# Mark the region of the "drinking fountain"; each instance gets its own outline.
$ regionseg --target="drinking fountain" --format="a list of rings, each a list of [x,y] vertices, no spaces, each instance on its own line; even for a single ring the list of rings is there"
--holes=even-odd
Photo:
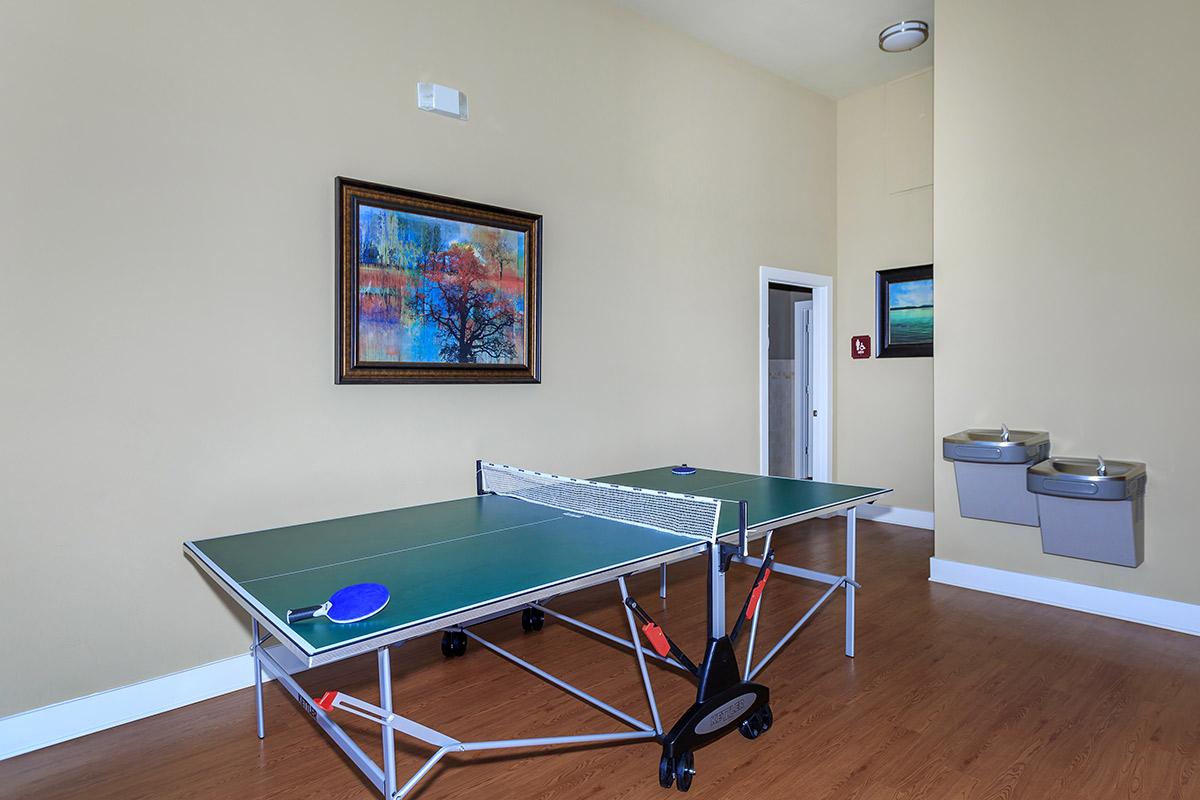
[[[1027,490],[1026,472],[1030,465],[1044,461],[1049,456],[1050,446],[1049,434],[1045,431],[1011,430],[1006,423],[998,429],[968,429],[943,438],[943,457],[954,464],[961,516],[1031,526],[1039,525],[1037,498]]]
[[[1051,458],[1028,468],[1027,487],[1036,496],[1041,524],[1043,552],[1130,567],[1140,566],[1144,557],[1144,501],[1147,478],[1145,463],[1110,459],[1098,455],[1095,459],[1062,457]]]

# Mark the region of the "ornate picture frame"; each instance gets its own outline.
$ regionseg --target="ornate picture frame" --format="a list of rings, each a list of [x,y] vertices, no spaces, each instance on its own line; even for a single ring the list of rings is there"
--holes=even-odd
[[[336,178],[337,223],[337,264],[336,383],[540,383],[541,215],[534,214],[346,178]]]

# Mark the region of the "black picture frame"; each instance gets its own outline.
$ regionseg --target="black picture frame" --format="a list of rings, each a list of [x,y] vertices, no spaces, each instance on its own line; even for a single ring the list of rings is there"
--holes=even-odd
[[[337,240],[336,267],[337,303],[335,330],[335,383],[344,384],[541,383],[541,215],[342,177],[335,180]],[[519,318],[523,329],[522,346],[512,351],[519,357],[512,363],[469,363],[465,361],[431,361],[371,360],[361,357],[359,342],[360,289],[359,212],[362,206],[398,211],[431,219],[523,233],[524,260],[518,259],[523,271],[523,290],[511,296],[523,298],[523,312]]]
[[[933,357],[932,319],[929,320],[930,332],[928,341],[912,342],[892,342],[890,334],[893,329],[891,315],[894,310],[910,310],[891,308],[891,298],[894,285],[927,280],[933,282],[933,264],[926,264],[878,271],[876,275],[877,337],[877,358]],[[925,305],[910,307],[914,310],[929,308],[931,317],[933,308],[932,299],[929,307]]]

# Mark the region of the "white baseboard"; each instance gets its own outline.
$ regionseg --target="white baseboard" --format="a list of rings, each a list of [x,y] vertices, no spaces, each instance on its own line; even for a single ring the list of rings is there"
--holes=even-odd
[[[245,688],[253,684],[253,660],[249,653],[239,655],[174,673],[0,718],[0,761],[8,758]],[[281,647],[267,648],[289,670],[298,666]]]
[[[930,558],[930,581],[1074,610],[1200,636],[1200,606],[1182,602],[1027,574],[936,558]]]
[[[857,518],[861,520],[869,520],[929,530],[934,530],[934,512],[899,507],[870,504],[857,506]]]

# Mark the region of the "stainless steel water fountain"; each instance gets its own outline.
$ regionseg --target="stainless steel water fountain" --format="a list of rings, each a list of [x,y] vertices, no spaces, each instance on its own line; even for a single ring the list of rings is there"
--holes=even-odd
[[[1050,450],[1049,434],[1045,431],[1013,430],[1003,423],[999,429],[968,429],[943,438],[943,457],[954,462],[961,516],[1032,526],[1039,525],[1037,499],[1027,490],[1025,473],[1028,467],[1047,458]]]
[[[1142,563],[1144,556],[1144,498],[1147,478],[1145,463],[1113,460],[1099,456],[1095,459],[1055,457],[1028,468],[1027,487],[1037,498],[1042,532],[1043,552],[1133,567]]]

